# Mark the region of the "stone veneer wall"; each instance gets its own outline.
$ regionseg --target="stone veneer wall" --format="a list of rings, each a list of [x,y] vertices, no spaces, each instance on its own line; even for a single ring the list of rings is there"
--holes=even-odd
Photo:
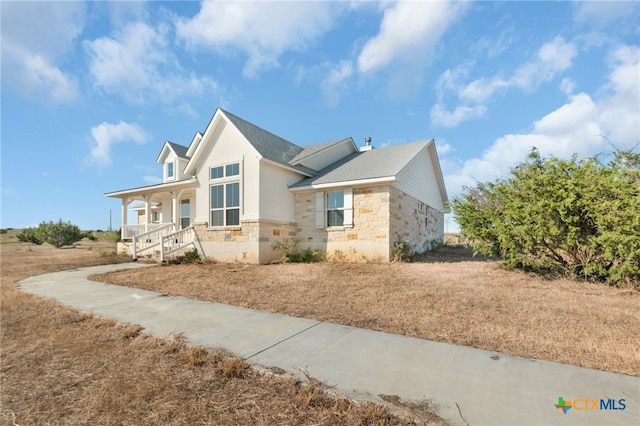
[[[421,253],[430,248],[430,243],[435,240],[440,241],[444,241],[444,214],[432,207],[422,203],[424,207],[420,210],[420,201],[397,189],[391,186],[390,193],[390,201],[391,221],[390,226],[391,240],[391,244],[401,239],[409,243],[413,253]],[[428,222],[425,223],[425,216],[428,216]]]
[[[267,221],[250,221],[242,220],[240,226],[227,229],[210,229],[204,224],[193,224],[202,244],[206,257],[222,261],[236,261],[252,263],[267,263],[279,258],[280,254],[272,250],[272,246],[274,242],[296,237],[296,224]]]
[[[353,227],[347,228],[325,229],[316,229],[316,191],[295,193],[295,215],[298,220],[296,236],[301,248],[309,247],[320,250],[326,253],[329,259],[357,261],[371,260],[376,261],[387,261],[390,255],[389,236],[389,185],[380,186],[353,187]]]

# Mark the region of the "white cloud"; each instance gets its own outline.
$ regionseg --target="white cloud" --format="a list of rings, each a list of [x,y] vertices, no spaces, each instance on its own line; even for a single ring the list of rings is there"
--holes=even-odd
[[[92,144],[90,157],[92,161],[100,166],[105,166],[111,164],[111,148],[115,143],[124,142],[133,142],[137,144],[141,144],[145,143],[149,140],[149,136],[141,127],[136,124],[128,123],[121,121],[118,123],[110,123],[104,122],[97,126],[91,128]]]
[[[602,91],[602,97],[599,101],[600,121],[607,137],[614,143],[623,147],[629,148],[640,142],[640,48],[636,46],[619,46],[610,54],[609,63],[612,70]]]
[[[78,84],[74,76],[60,68],[55,64],[72,49],[74,42],[84,27],[85,13],[85,4],[78,2],[2,2],[2,74],[15,88],[34,99],[42,100],[46,103],[67,103],[75,101],[79,96]]]
[[[573,58],[577,55],[577,49],[573,43],[564,41],[562,37],[557,36],[551,41],[542,45],[538,51],[536,59],[518,67],[510,78],[499,76],[488,78],[483,77],[472,82],[461,89],[459,95],[462,100],[479,103],[484,102],[493,96],[496,91],[516,87],[526,91],[534,91],[540,84],[551,80],[558,74],[571,67]]]
[[[593,27],[600,29],[625,19],[630,19],[633,23],[634,19],[637,27],[637,18],[640,9],[637,2],[633,1],[579,1],[574,3],[574,20],[579,23],[583,24],[587,24]]]
[[[592,155],[604,146],[604,140],[599,137],[601,129],[598,123],[598,109],[592,98],[583,92],[571,97],[570,102],[543,117],[534,123],[532,132],[520,134],[509,134],[497,139],[492,146],[483,153],[482,157],[468,160],[456,171],[446,177],[448,189],[453,196],[458,195],[463,186],[473,186],[477,182],[485,182],[507,177],[512,167],[525,159],[528,152],[535,146],[543,156],[555,156],[563,158],[568,158],[575,153],[581,156]]]
[[[204,0],[198,13],[193,19],[180,19],[176,21],[177,35],[191,48],[211,48],[220,52],[237,49],[245,54],[248,58],[243,70],[243,75],[247,77],[256,77],[260,71],[278,66],[278,58],[287,50],[302,50],[331,28],[334,16],[343,7],[340,3],[326,2],[227,2],[212,0]]]
[[[461,123],[470,119],[477,118],[484,116],[486,112],[486,108],[484,105],[466,106],[457,106],[454,111],[447,111],[442,104],[437,104],[432,107],[430,114],[431,120],[434,125],[450,128],[455,127]]]
[[[544,44],[538,51],[537,59],[518,68],[509,83],[525,91],[534,91],[540,84],[551,80],[558,74],[571,67],[573,60],[577,53],[576,46],[571,42],[565,42],[562,37],[557,36],[550,42]]]
[[[449,153],[453,151],[454,150],[453,146],[448,143],[438,143],[437,146],[437,150],[439,154],[440,155],[444,155]]]
[[[479,182],[493,181],[499,178],[507,178],[512,167],[524,160],[531,147],[536,147],[543,156],[556,156],[562,158],[568,158],[574,154],[585,157],[612,150],[602,135],[606,136],[619,147],[630,148],[638,143],[640,124],[640,49],[636,46],[619,46],[610,54],[610,72],[607,83],[600,89],[598,97],[593,97],[585,93],[570,95],[567,103],[533,123],[531,133],[509,134],[499,138],[480,157],[466,161],[455,170],[451,170],[445,178],[449,192],[452,197],[460,194],[463,185],[472,186]]]
[[[198,77],[184,70],[168,46],[168,27],[160,24],[156,29],[140,21],[126,26],[112,38],[104,37],[84,43],[90,58],[89,70],[94,80],[94,87],[110,94],[117,94],[134,103],[142,103],[150,101],[165,103],[171,103],[183,96],[200,96],[217,91],[217,84],[207,77]]]
[[[481,117],[485,114],[487,109],[485,105],[498,91],[505,91],[515,87],[527,92],[532,92],[545,82],[550,81],[565,70],[571,67],[573,60],[578,53],[574,43],[565,41],[562,37],[558,36],[552,40],[542,45],[538,51],[535,59],[519,66],[515,69],[510,77],[500,74],[490,77],[481,77],[465,85],[459,82],[469,74],[469,64],[445,71],[439,78],[436,86],[438,101],[433,107],[431,113],[432,123],[437,126],[454,127],[467,120]],[[444,100],[450,94],[461,103],[451,113],[444,105]],[[567,81],[563,90],[569,89]]]
[[[327,76],[321,85],[321,90],[325,99],[325,102],[330,106],[336,106],[340,100],[341,93],[345,88],[345,80],[351,76],[353,72],[353,66],[350,60],[343,60],[331,68]]]
[[[559,87],[561,91],[567,95],[571,95],[573,92],[575,88],[575,83],[569,78],[563,78],[561,82]]]
[[[378,33],[366,42],[355,58],[341,61],[331,68],[322,81],[320,88],[327,105],[336,106],[340,100],[340,91],[347,88],[348,79],[354,75],[365,76],[387,68],[391,68],[386,87],[388,95],[393,98],[401,98],[415,93],[415,88],[421,85],[424,78],[424,71],[433,56],[434,47],[445,31],[451,26],[467,7],[465,3],[445,1],[413,2],[351,2],[351,10],[375,5],[383,14]]]
[[[358,70],[363,73],[371,72],[387,66],[393,62],[398,61],[406,63],[413,63],[417,60],[423,60],[444,32],[455,20],[462,9],[461,3],[441,1],[431,2],[400,2],[393,4],[385,10],[378,34],[366,43],[357,60]]]

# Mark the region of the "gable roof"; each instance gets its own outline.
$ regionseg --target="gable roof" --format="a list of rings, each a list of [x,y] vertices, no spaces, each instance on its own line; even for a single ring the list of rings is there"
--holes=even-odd
[[[181,145],[168,141],[167,140],[167,144],[172,148],[176,155],[180,158],[186,159],[190,158],[187,155],[188,147]]]
[[[290,186],[290,189],[329,186],[333,184],[342,184],[348,182],[377,179],[386,180],[392,180],[418,153],[430,144],[433,140],[416,142],[353,153],[320,171],[313,177],[305,179]]]
[[[220,109],[231,122],[253,146],[259,153],[262,157],[287,167],[291,167],[290,161],[303,151],[303,148],[286,140],[263,129],[227,111]]]
[[[355,152],[357,148],[351,137],[347,137],[326,142],[319,143],[311,145],[304,147],[302,151],[292,159],[290,160],[290,164],[295,165],[299,164],[304,160],[324,150],[339,144],[350,141],[353,146]]]
[[[188,147],[174,143],[169,141],[165,141],[165,142],[156,161],[159,163],[162,163],[168,154],[166,151],[168,149],[172,150],[178,158],[181,158],[187,160],[189,159],[189,156],[187,155]]]

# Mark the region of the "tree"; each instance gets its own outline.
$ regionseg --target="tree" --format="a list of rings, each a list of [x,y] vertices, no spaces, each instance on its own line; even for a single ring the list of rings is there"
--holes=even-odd
[[[17,235],[17,239],[22,242],[25,242],[37,245],[41,245],[43,242],[38,235],[37,228],[26,228]]]
[[[36,228],[27,228],[21,232],[18,236],[19,241],[28,242],[39,245],[45,242],[50,244],[57,248],[65,246],[71,245],[85,237],[85,233],[81,231],[78,227],[70,222],[64,222],[60,219],[57,223],[53,222],[43,222]]]
[[[640,281],[640,187],[638,154],[618,151],[611,163],[603,164],[596,158],[563,160],[556,158],[543,159],[534,149],[526,161],[516,167],[508,180],[482,184],[466,189],[464,194],[453,202],[454,213],[464,236],[472,241],[477,251],[486,254],[502,256],[510,267],[540,272],[559,272],[582,278],[602,280],[615,284]]]

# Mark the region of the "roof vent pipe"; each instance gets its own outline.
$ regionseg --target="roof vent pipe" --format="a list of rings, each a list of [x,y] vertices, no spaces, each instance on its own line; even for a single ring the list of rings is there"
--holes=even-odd
[[[365,146],[361,147],[360,151],[362,152],[364,151],[368,151],[373,149],[371,142],[372,138],[370,137],[365,137]]]

